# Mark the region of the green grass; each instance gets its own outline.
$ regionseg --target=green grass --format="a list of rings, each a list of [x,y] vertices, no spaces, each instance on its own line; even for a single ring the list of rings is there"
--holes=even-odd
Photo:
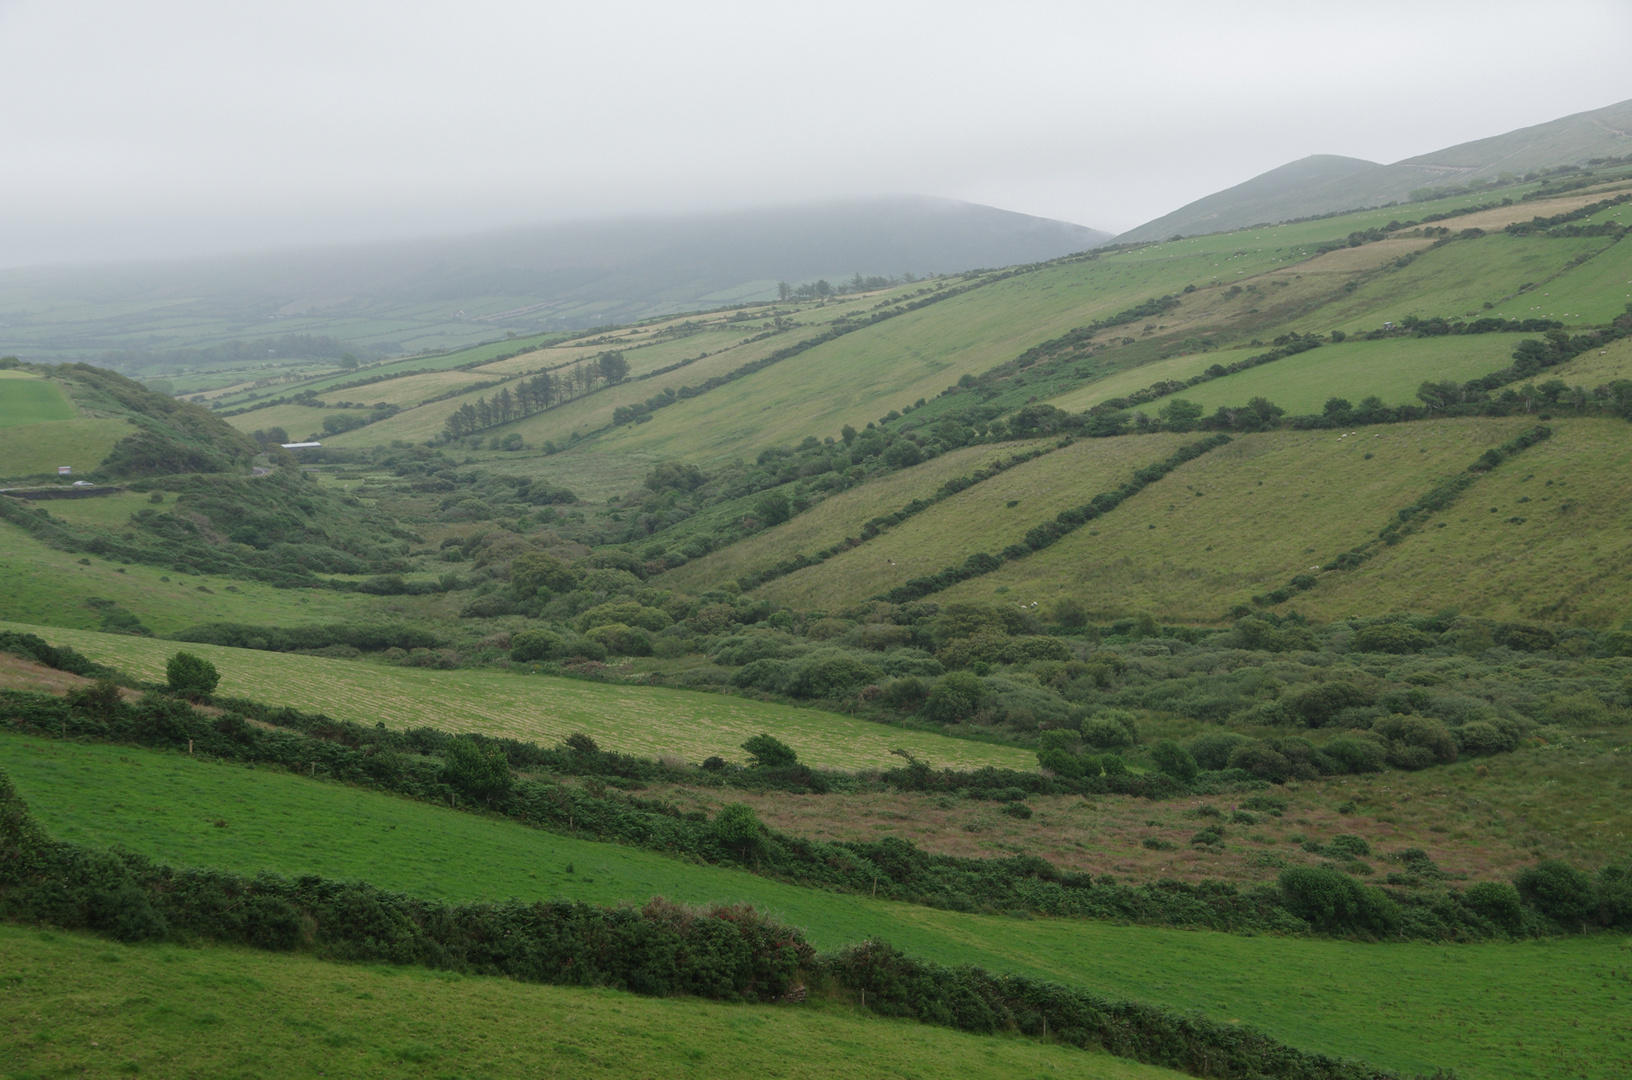
[[[172,633],[204,622],[227,621],[279,625],[294,625],[382,616],[386,601],[358,594],[321,590],[285,590],[260,583],[203,575],[185,575],[143,565],[122,566],[95,556],[81,556],[47,547],[9,523],[0,523],[0,612],[8,618],[35,624],[91,630],[101,625],[101,614],[84,602],[93,597],[112,600],[132,612],[154,633]],[[110,651],[117,652],[128,639],[111,638]],[[80,503],[51,503],[52,508]]]
[[[797,552],[811,553],[860,534],[863,524],[876,517],[890,514],[916,499],[930,499],[946,481],[967,475],[993,461],[1005,459],[1043,443],[1011,442],[958,449],[911,468],[899,470],[828,498],[809,512],[667,573],[662,579],[664,586],[697,592],[720,580],[733,580],[742,575],[776,563]]]
[[[55,477],[59,466],[68,465],[79,475],[92,472],[120,440],[133,433],[135,429],[126,421],[117,419],[67,419],[49,422],[0,427],[0,478],[9,479]]]
[[[0,428],[72,419],[78,414],[57,386],[44,378],[12,370],[0,374],[0,404]]]
[[[641,1078],[910,1078],[951,1076],[1015,1080],[1066,1074],[1101,1080],[1159,1080],[1180,1074],[1100,1054],[1013,1037],[982,1037],[906,1022],[883,1020],[837,1001],[818,1001],[800,1007],[730,1005],[687,998],[653,999],[602,989],[568,989],[409,968],[326,963],[304,956],[210,947],[125,946],[82,935],[0,925],[0,952],[7,956],[6,991],[0,998],[0,1024],[9,1036],[0,1061],[6,1076],[158,1074],[183,1076],[505,1078],[551,1076]]]
[[[1258,396],[1266,396],[1293,415],[1319,414],[1326,400],[1340,396],[1355,404],[1374,394],[1390,405],[1419,404],[1414,394],[1424,380],[1465,382],[1511,365],[1512,352],[1522,338],[1515,334],[1482,335],[1347,342],[1314,350],[1192,387],[1140,407],[1154,416],[1170,398],[1181,398],[1202,405],[1209,413],[1223,405],[1239,406]],[[1217,354],[1185,358],[1190,369],[1172,377],[1183,378],[1221,360]],[[1153,370],[1145,385],[1164,377]]]
[[[863,545],[763,586],[758,594],[797,608],[830,608],[856,602],[951,565],[960,565],[971,553],[995,553],[1022,540],[1028,529],[1127,481],[1137,469],[1163,459],[1194,436],[1163,434],[1084,440],[1003,473],[930,508]],[[822,516],[827,503],[810,512]]]
[[[1442,421],[1363,428],[1346,438],[1338,431],[1282,431],[1240,436],[1232,443],[1183,466],[1115,510],[1050,547],[937,595],[940,600],[995,600],[1000,595],[1025,602],[1075,597],[1102,619],[1146,611],[1170,621],[1217,621],[1233,605],[1285,584],[1293,576],[1375,536],[1395,512],[1534,421],[1516,418]],[[1430,610],[1461,603],[1471,613],[1481,607],[1477,566],[1446,567],[1452,577],[1410,601],[1411,610]],[[1540,578],[1530,584],[1533,596],[1555,596],[1557,583]],[[1369,613],[1388,609],[1370,597],[1356,609]],[[1632,427],[1611,425],[1632,439]],[[1465,498],[1478,502],[1477,487]],[[1528,468],[1521,458],[1511,468]]]
[[[1431,611],[1449,607],[1489,618],[1557,622],[1606,628],[1619,625],[1632,611],[1632,505],[1626,496],[1632,469],[1632,426],[1618,419],[1553,420],[1554,436],[1480,480],[1461,500],[1396,546],[1386,547],[1359,569],[1323,577],[1318,587],[1290,604],[1318,618],[1333,619],[1360,612]]]
[[[180,647],[213,661],[223,676],[217,693],[292,706],[366,724],[381,722],[392,728],[427,726],[508,736],[553,744],[575,731],[586,731],[605,748],[647,756],[677,754],[694,763],[714,754],[735,761],[747,760],[739,744],[756,733],[769,732],[795,748],[804,762],[819,767],[862,769],[889,767],[899,761],[889,752],[900,747],[941,767],[974,768],[987,764],[1018,769],[1035,768],[1035,755],[1022,748],[988,745],[881,725],[815,709],[802,709],[744,698],[655,687],[603,683],[484,670],[443,671],[161,641],[7,623],[0,626],[36,634],[146,679],[162,681],[165,662]]]
[[[684,901],[747,900],[804,929],[821,948],[878,935],[926,959],[1028,973],[1255,1026],[1304,1049],[1357,1057],[1406,1071],[1450,1067],[1469,1080],[1622,1075],[1632,1017],[1621,1005],[1632,944],[1618,936],[1482,945],[1368,945],[1316,939],[1235,936],[1073,920],[1019,920],[956,913],[801,889],[730,870],[671,861],[644,852],[578,840],[272,770],[223,765],[149,751],[0,736],[0,759],[43,824],[57,835],[87,843],[114,844],[186,864],[367,879],[382,887],[449,899],[567,896],[595,902],[641,899],[655,890]]]

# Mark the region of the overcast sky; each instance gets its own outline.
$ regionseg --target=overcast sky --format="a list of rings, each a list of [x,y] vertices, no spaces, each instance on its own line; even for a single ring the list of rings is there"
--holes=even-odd
[[[1121,2],[726,3],[350,0],[0,0],[0,265],[199,253],[447,232],[562,219],[733,207],[883,193],[937,194],[1118,231],[1310,152],[1338,153],[1387,162],[1632,97],[1632,3],[1622,0],[1367,3]]]

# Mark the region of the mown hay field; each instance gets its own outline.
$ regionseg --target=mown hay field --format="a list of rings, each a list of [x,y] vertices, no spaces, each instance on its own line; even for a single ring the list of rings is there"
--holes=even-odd
[[[128,946],[84,935],[0,925],[0,950],[8,959],[8,990],[0,999],[0,1024],[12,1036],[0,1059],[9,1076],[146,1074],[200,1076],[425,1078],[650,1077],[708,1080],[954,1076],[988,1080],[1018,1080],[1067,1073],[1090,1080],[1171,1080],[1180,1074],[1097,1053],[1016,1038],[978,1036],[902,1021],[887,1021],[832,1000],[797,1007],[733,1005],[690,998],[653,999],[605,989],[542,986],[414,968],[339,964],[304,956],[212,947]]]
[[[578,730],[591,735],[603,748],[650,757],[672,753],[694,763],[716,755],[735,761],[747,760],[739,745],[753,734],[768,732],[796,749],[804,762],[817,767],[876,770],[900,763],[890,752],[900,747],[938,767],[977,768],[986,765],[1022,769],[1035,768],[1035,755],[1023,748],[989,745],[881,725],[815,709],[802,709],[727,695],[479,670],[442,671],[172,642],[0,622],[0,627],[34,633],[148,680],[163,681],[165,661],[180,648],[213,661],[223,676],[217,694],[318,711],[339,719],[398,728],[425,726],[513,737],[553,745]]]
[[[83,843],[112,844],[186,864],[366,879],[381,887],[451,899],[564,896],[600,903],[643,898],[655,891],[685,902],[748,901],[806,932],[824,949],[877,936],[927,959],[1025,973],[1253,1026],[1303,1049],[1355,1057],[1411,1073],[1453,1068],[1465,1080],[1624,1076],[1632,1014],[1620,1006],[1632,944],[1623,934],[1479,945],[1373,944],[1306,938],[1254,937],[1066,919],[1027,920],[944,911],[790,886],[735,870],[685,863],[629,848],[585,841],[270,769],[251,769],[139,749],[80,745],[0,735],[0,760],[47,829]]]
[[[1027,530],[1128,481],[1139,468],[1165,459],[1181,444],[1201,437],[1167,433],[1084,440],[1012,469],[941,502],[854,549],[761,587],[758,594],[797,608],[829,608],[855,602],[952,565],[961,565],[969,555],[980,552],[995,554],[1008,545],[1022,543]],[[1033,596],[1007,598],[1029,603]]]
[[[1113,511],[1048,548],[939,594],[940,601],[1016,599],[1046,603],[1067,595],[1081,601],[1098,618],[1119,618],[1130,612],[1148,612],[1161,619],[1189,622],[1219,622],[1230,607],[1273,589],[1373,537],[1402,508],[1448,478],[1462,473],[1482,452],[1535,423],[1527,418],[1451,420],[1361,428],[1352,436],[1340,431],[1280,431],[1246,435],[1181,467]],[[1443,595],[1411,605],[1420,611],[1464,598]],[[1385,611],[1373,596],[1349,614]],[[1522,456],[1508,468],[1527,468]],[[1464,500],[1479,500],[1477,486]]]

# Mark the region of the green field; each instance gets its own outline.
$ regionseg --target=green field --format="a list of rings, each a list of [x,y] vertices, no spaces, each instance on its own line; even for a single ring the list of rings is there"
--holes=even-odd
[[[122,566],[99,557],[86,557],[48,547],[11,524],[0,521],[0,615],[21,622],[89,630],[101,626],[102,613],[85,602],[92,597],[111,600],[133,613],[154,633],[171,633],[206,622],[223,621],[278,625],[296,625],[383,616],[387,601],[361,594],[319,589],[278,589],[263,583],[206,575],[186,575],[137,564]],[[116,496],[106,500],[92,499],[46,503],[53,513],[71,507],[63,516],[120,513],[118,501],[132,496]],[[117,653],[130,639],[115,637],[108,644]]]
[[[1554,436],[1486,477],[1426,529],[1381,552],[1357,570],[1335,574],[1290,604],[1319,619],[1337,619],[1361,611],[1429,611],[1451,607],[1489,618],[1557,622],[1604,628],[1619,626],[1632,612],[1632,503],[1627,500],[1628,477],[1632,475],[1632,429],[1626,422],[1606,419],[1553,420]]]
[[[0,371],[0,428],[73,419],[77,414],[57,385],[43,378],[17,370]]]
[[[1491,945],[1369,945],[1319,939],[1252,937],[1071,920],[1023,920],[962,914],[793,887],[731,870],[670,861],[642,851],[582,841],[272,770],[215,764],[151,751],[0,736],[0,761],[45,827],[81,843],[115,844],[185,864],[205,864],[242,872],[315,873],[450,899],[567,896],[601,903],[643,897],[654,890],[684,901],[748,900],[805,929],[820,948],[878,935],[926,959],[1028,973],[1255,1026],[1294,1045],[1417,1072],[1447,1066],[1468,1080],[1623,1075],[1632,1016],[1614,1002],[1626,992],[1620,973],[1632,962],[1632,941],[1612,935]]]
[[[797,1007],[729,1005],[688,998],[650,999],[609,990],[547,987],[419,969],[325,963],[303,956],[209,947],[125,946],[82,935],[0,925],[0,952],[7,958],[5,993],[0,995],[0,1069],[7,1077],[147,1075],[289,1077],[482,1077],[757,1078],[915,1078],[952,1076],[1012,1080],[1067,1074],[1094,1080],[1162,1080],[1179,1074],[1105,1055],[1013,1037],[983,1037],[875,1017],[834,1000]]]
[[[126,421],[118,419],[64,419],[55,421],[0,427],[0,478],[56,477],[59,466],[67,465],[80,475],[92,472],[120,440],[133,433],[135,429]]]
[[[577,730],[591,734],[603,748],[652,757],[672,753],[695,763],[715,754],[734,761],[747,760],[739,744],[756,733],[769,732],[795,748],[804,762],[819,767],[868,770],[895,765],[891,750],[902,747],[940,767],[975,768],[985,765],[1022,769],[1035,768],[1035,754],[1023,748],[983,744],[875,724],[812,708],[802,709],[731,696],[636,685],[602,683],[486,670],[442,671],[161,641],[0,622],[0,627],[38,634],[144,679],[163,680],[165,660],[180,647],[211,660],[223,674],[218,693],[304,709],[370,725],[380,721],[393,728],[427,726],[508,736],[552,745]]]
[[[989,463],[1006,459],[1047,443],[1008,442],[957,449],[909,469],[899,470],[829,497],[812,510],[667,573],[661,580],[666,586],[689,591],[702,590],[717,580],[733,580],[744,574],[774,564],[796,552],[810,553],[860,535],[863,525],[871,519],[897,511],[915,499],[931,499],[939,487],[951,479],[969,475]]]
[[[1046,603],[1065,595],[1080,600],[1101,619],[1145,611],[1166,620],[1210,622],[1223,619],[1225,611],[1371,538],[1402,508],[1448,477],[1462,472],[1485,448],[1499,444],[1534,422],[1517,418],[1442,421],[1364,428],[1351,438],[1338,431],[1280,431],[1244,436],[1183,466],[1110,513],[1046,549],[939,594],[940,600],[993,600],[1004,587],[1009,598]],[[1418,598],[1412,611],[1463,603],[1476,610],[1481,587],[1471,567],[1433,596]],[[1379,611],[1375,601],[1366,602],[1363,611]],[[1477,488],[1465,498],[1478,501]]]
[[[935,573],[978,552],[994,553],[1022,541],[1027,530],[1128,481],[1137,469],[1167,457],[1181,444],[1194,438],[1165,432],[1154,435],[1085,440],[1005,472],[932,507],[861,546],[761,587],[760,593],[779,603],[799,608],[850,605],[914,578]],[[821,516],[825,503],[810,513]]]
[[[1197,385],[1137,408],[1154,418],[1166,402],[1176,397],[1202,405],[1209,414],[1221,406],[1240,406],[1257,396],[1264,396],[1294,415],[1318,414],[1329,397],[1344,397],[1354,404],[1373,394],[1389,405],[1418,404],[1415,393],[1423,381],[1454,380],[1461,383],[1508,366],[1519,336],[1503,334],[1350,342],[1323,347]],[[1216,363],[1226,364],[1259,351],[1209,353],[1176,358],[1125,372],[1051,401],[1058,407],[1076,411],[1165,380],[1186,380]]]

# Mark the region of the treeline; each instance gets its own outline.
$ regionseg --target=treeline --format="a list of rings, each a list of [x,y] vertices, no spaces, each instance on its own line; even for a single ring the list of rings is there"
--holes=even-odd
[[[922,279],[909,272],[899,276],[863,275],[858,271],[852,278],[835,286],[824,279],[792,286],[784,280],[777,283],[778,300],[784,302],[818,300],[833,296],[880,290],[905,284],[913,284]]]
[[[1632,202],[1632,192],[1586,205],[1575,210],[1551,216],[1537,216],[1527,222],[1516,222],[1508,225],[1505,230],[1510,235],[1530,235],[1538,233],[1551,237],[1601,236],[1620,236],[1628,230],[1617,222],[1606,222],[1587,227],[1572,226],[1572,223],[1591,217],[1605,210]]]
[[[474,403],[466,403],[446,419],[444,438],[455,439],[509,423],[585,395],[598,388],[620,384],[628,377],[629,365],[623,352],[607,350],[588,363],[581,361],[555,372],[547,371],[516,382],[514,391],[505,386],[489,401],[484,395]]]
[[[682,994],[727,1001],[803,1001],[809,992],[800,979],[859,995],[865,1009],[980,1034],[1016,1033],[1098,1050],[1203,1076],[1250,1075],[1273,1080],[1395,1080],[1395,1073],[1293,1049],[1249,1028],[1179,1014],[1153,1006],[1108,1001],[1086,990],[969,967],[952,969],[914,959],[879,940],[819,956],[800,934],[745,905],[692,908],[655,897],[641,907],[604,908],[573,901],[440,904],[382,890],[365,883],[170,868],[132,854],[104,852],[53,840],[31,819],[8,778],[0,777],[0,916],[96,933],[127,942],[201,939],[274,951],[309,950],[326,959],[403,964],[556,985],[609,987],[657,997]]]

